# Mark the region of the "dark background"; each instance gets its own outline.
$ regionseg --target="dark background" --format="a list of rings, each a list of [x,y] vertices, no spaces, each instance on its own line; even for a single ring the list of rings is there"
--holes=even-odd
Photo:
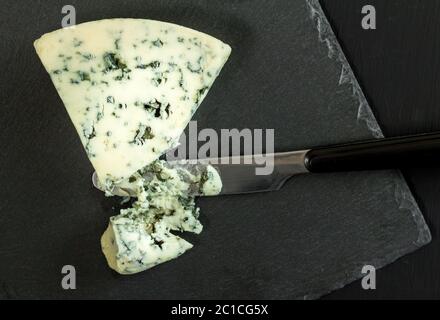
[[[0,30],[7,30],[0,37],[0,47],[2,66],[0,101],[7,101],[2,108],[2,158],[7,162],[1,171],[0,234],[3,243],[0,253],[10,265],[0,263],[4,271],[0,275],[0,298],[38,298],[81,297],[81,292],[59,292],[59,267],[67,262],[78,266],[78,279],[84,274],[97,276],[78,286],[96,288],[107,297],[120,297],[121,291],[129,291],[128,299],[148,290],[138,281],[160,279],[166,282],[155,285],[172,288],[172,279],[162,275],[174,275],[178,265],[182,274],[193,274],[195,257],[203,267],[221,259],[239,259],[253,245],[244,240],[234,252],[214,252],[218,257],[201,254],[203,248],[211,254],[211,248],[222,250],[227,247],[223,223],[233,225],[232,215],[241,210],[241,220],[251,219],[258,213],[260,221],[266,218],[265,210],[273,209],[269,227],[283,228],[280,238],[289,232],[284,215],[294,201],[289,192],[296,187],[291,184],[268,200],[268,194],[244,199],[228,198],[230,210],[225,213],[223,201],[201,199],[205,229],[201,236],[189,238],[201,251],[194,250],[174,262],[122,281],[106,267],[99,251],[99,238],[109,217],[112,213],[112,202],[90,186],[91,167],[56,93],[33,50],[31,42],[43,33],[59,27],[60,8],[69,1],[34,1],[4,1]],[[412,1],[394,0],[363,1],[357,0],[329,0],[321,2],[378,120],[386,137],[440,130],[440,96],[438,79],[440,67],[440,3],[435,0]],[[224,91],[232,90],[242,80],[261,89],[236,95],[235,104],[257,105],[268,96],[274,95],[274,107],[292,92],[276,91],[263,78],[247,79],[239,64],[249,68],[248,61],[237,59],[253,52],[251,59],[269,59],[271,54],[258,49],[260,44],[253,42],[252,33],[237,17],[227,14],[238,8],[248,7],[252,1],[233,0],[223,3],[215,2],[209,12],[216,10],[216,25],[199,10],[207,5],[201,1],[194,1],[196,9],[185,7],[185,1],[172,1],[174,10],[148,12],[152,17],[180,23],[218,36],[215,32],[229,35],[237,50],[218,81],[223,83],[223,87],[215,86],[197,117],[212,128],[214,119],[222,118],[224,127],[234,127],[240,116],[246,126],[260,128],[269,121],[268,127],[275,127],[279,117],[268,118],[255,112],[246,119],[234,105],[221,109],[215,107]],[[377,272],[377,291],[363,291],[359,280],[323,298],[325,299],[440,298],[440,245],[438,237],[440,201],[440,168],[428,169],[419,168],[403,172],[430,227],[433,238],[433,242]],[[265,18],[257,27],[260,34],[280,31],[280,38],[290,42],[292,35],[302,37],[301,30],[283,30],[282,19],[303,19],[291,13],[273,9],[296,7],[288,2],[278,7],[278,0],[251,9]],[[133,16],[132,8],[145,6],[144,0],[100,2],[72,1],[76,8],[92,8],[78,13],[77,23],[98,18],[102,12],[104,16]],[[251,283],[256,287],[239,288],[241,296],[266,297],[271,293],[257,282],[246,282],[247,278],[254,279],[253,270],[236,263],[245,279],[235,276],[234,269],[229,270],[231,282],[218,282],[226,287],[224,298],[234,296],[240,283]],[[330,119],[329,126],[346,123],[347,127],[328,139],[338,141],[351,138],[348,131],[369,137],[364,127],[363,134],[355,122],[355,109],[343,119]],[[375,5],[377,12],[377,30],[364,31],[361,27],[361,7],[367,4]],[[280,129],[284,137],[284,148],[305,146],[292,146],[291,137],[297,133],[286,125]],[[304,121],[282,109],[280,104],[277,112],[283,114],[285,122]],[[326,48],[314,38],[316,55],[322,54]],[[280,271],[268,264],[265,270],[268,278]],[[279,282],[273,293],[283,297],[283,283]],[[249,212],[251,202],[259,204],[262,212]],[[244,239],[256,238],[237,230],[235,236]],[[303,213],[312,228],[320,223]],[[197,283],[190,287],[183,276],[180,281],[192,290],[197,291]],[[255,234],[265,230],[263,225],[254,225]],[[316,135],[310,140],[321,138],[323,132],[314,129]],[[312,22],[304,18],[304,25],[311,30]],[[300,82],[292,81],[298,91],[304,85]],[[295,57],[289,57],[284,62],[296,62]],[[273,16],[263,16],[266,8]],[[145,12],[139,11],[134,15],[142,17]],[[254,260],[261,259],[256,250]],[[284,74],[282,80],[288,80],[289,74]],[[337,180],[327,176],[329,183]],[[270,248],[265,248],[265,252],[269,257]],[[211,264],[214,273],[217,266]],[[225,214],[228,220],[218,215]],[[349,180],[356,186],[356,180]]]
[[[331,24],[384,133],[387,137],[436,131],[440,129],[440,2],[435,0],[413,0],[409,1],[395,0],[322,0],[321,4]],[[377,276],[378,287],[374,292],[361,290],[359,281],[352,284],[325,297],[327,299],[356,298],[440,298],[440,241],[438,232],[440,228],[440,168],[415,168],[403,172],[431,230],[433,239],[429,245],[378,271]],[[361,28],[362,8],[366,4],[374,5],[377,12],[377,29],[365,31]]]

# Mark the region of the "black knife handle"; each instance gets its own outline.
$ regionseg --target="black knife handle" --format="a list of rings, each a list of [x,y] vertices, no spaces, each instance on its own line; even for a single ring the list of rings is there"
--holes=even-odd
[[[393,169],[412,167],[423,167],[440,166],[440,132],[435,133],[391,138],[387,138],[355,143],[345,144],[313,149],[307,152],[305,156],[305,166],[311,172],[329,172],[348,171]]]

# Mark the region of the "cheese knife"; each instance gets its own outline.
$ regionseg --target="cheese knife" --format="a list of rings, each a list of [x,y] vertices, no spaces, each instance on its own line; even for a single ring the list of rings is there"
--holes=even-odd
[[[203,170],[209,163],[219,172],[223,185],[220,195],[275,191],[280,189],[288,179],[297,175],[311,173],[327,173],[331,172],[399,169],[413,167],[440,166],[440,132],[436,133],[379,139],[321,147],[297,151],[258,155],[233,156],[225,158],[208,159],[168,162],[171,167],[180,166],[191,172]],[[262,167],[262,161],[266,161],[264,166],[273,166],[273,173],[266,175],[256,175],[256,169]],[[134,190],[115,188],[111,193],[123,196],[134,195]],[[102,190],[95,172],[92,178],[94,186]],[[193,188],[195,195],[202,195],[198,193],[199,188]]]

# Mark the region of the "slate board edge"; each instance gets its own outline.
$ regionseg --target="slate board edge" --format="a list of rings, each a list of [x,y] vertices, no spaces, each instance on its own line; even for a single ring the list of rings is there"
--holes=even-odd
[[[351,84],[354,96],[358,98],[359,102],[358,115],[358,121],[363,121],[372,134],[374,138],[383,138],[384,136],[382,131],[362,90],[343,51],[327,18],[318,0],[305,0],[310,10],[310,17],[316,25],[319,41],[326,44],[328,51],[328,57],[337,61],[341,64],[341,76],[338,84]],[[395,251],[387,256],[375,259],[364,264],[374,265],[377,270],[385,266],[431,242],[432,238],[431,233],[418,205],[401,172],[396,170],[395,200],[399,206],[400,210],[409,210],[419,231],[418,239],[410,247]],[[302,297],[305,300],[319,298],[352,282],[362,278],[363,274],[359,272],[354,272],[351,277],[346,278],[343,282],[336,284],[326,292],[311,293]]]
[[[396,170],[401,180],[405,182],[405,183],[396,184],[395,195],[396,201],[399,205],[399,209],[404,210],[408,210],[410,211],[417,226],[419,230],[419,236],[417,240],[414,244],[419,247],[423,246],[431,242],[432,238],[431,232],[417,203],[409,188],[403,175],[401,172]]]
[[[364,122],[375,138],[383,138],[384,136],[380,127],[364,94],[340,45],[324,12],[318,0],[305,0],[310,10],[310,17],[316,25],[319,40],[327,45],[328,51],[328,57],[337,61],[341,64],[341,76],[339,82],[340,85],[345,84],[351,84],[354,97],[358,98],[359,103],[357,120],[360,122]]]

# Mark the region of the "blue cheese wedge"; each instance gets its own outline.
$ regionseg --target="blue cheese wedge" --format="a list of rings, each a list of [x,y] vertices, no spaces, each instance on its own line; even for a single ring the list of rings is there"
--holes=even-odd
[[[189,189],[196,185],[201,189],[207,189],[211,195],[221,190],[221,181],[217,172],[209,165],[205,171],[197,173],[191,173],[178,167],[169,167],[165,161],[158,160],[134,175],[130,179],[131,188],[136,190],[137,199],[131,208],[121,210],[120,215],[111,218],[109,225],[101,239],[102,249],[110,267],[121,274],[131,274],[143,271],[164,262],[176,258],[192,247],[192,245],[169,231],[185,231],[198,234],[202,231],[203,227],[199,220],[199,209],[195,204],[195,198]]]
[[[150,20],[132,19],[109,19],[90,22],[52,32],[44,35],[34,43],[37,53],[54,84],[80,137],[88,156],[98,175],[100,181],[111,184],[130,177],[133,173],[151,163],[169,149],[176,145],[179,137],[211,87],[230,54],[231,47],[215,38],[197,31],[174,24]]]

